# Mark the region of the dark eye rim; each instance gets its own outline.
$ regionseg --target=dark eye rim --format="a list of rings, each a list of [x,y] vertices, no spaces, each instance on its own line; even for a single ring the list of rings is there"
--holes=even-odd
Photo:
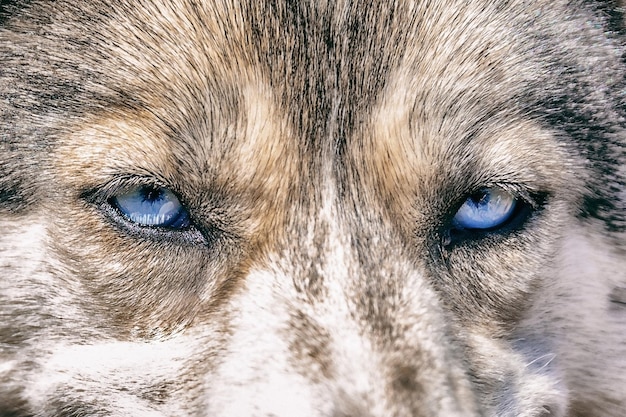
[[[208,245],[218,238],[219,228],[201,226],[194,219],[192,210],[174,187],[169,186],[159,179],[139,177],[120,177],[101,186],[85,191],[80,195],[83,199],[97,210],[108,224],[125,235],[138,239],[159,242],[168,242],[186,245]],[[163,226],[144,225],[131,221],[113,202],[116,196],[123,192],[126,192],[136,187],[162,188],[170,190],[176,197],[187,214],[190,223],[183,228],[174,228]]]
[[[494,185],[479,187],[468,193],[453,206],[449,213],[440,233],[443,248],[449,249],[466,244],[476,244],[490,238],[504,238],[512,234],[520,231],[527,227],[531,220],[541,212],[546,204],[549,196],[548,192],[529,192],[516,185],[504,184],[496,184]],[[511,193],[515,199],[516,203],[515,207],[511,215],[503,222],[493,227],[484,229],[463,229],[455,227],[453,219],[460,208],[470,196],[488,189],[496,188],[497,187],[501,188]]]

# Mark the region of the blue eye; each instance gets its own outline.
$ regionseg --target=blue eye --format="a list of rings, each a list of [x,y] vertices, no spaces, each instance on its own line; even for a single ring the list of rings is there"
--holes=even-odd
[[[498,187],[494,187],[485,189],[469,197],[459,209],[455,215],[453,222],[453,226],[457,229],[485,230],[495,228],[504,224],[512,217],[516,209],[517,201],[515,197],[510,192]]]
[[[190,222],[189,216],[187,211],[182,205],[176,196],[169,190],[165,188],[153,186],[141,186],[130,189],[129,191],[114,196],[109,202],[118,209],[120,213],[130,221],[138,225],[143,226],[176,229],[184,229],[189,226]]]

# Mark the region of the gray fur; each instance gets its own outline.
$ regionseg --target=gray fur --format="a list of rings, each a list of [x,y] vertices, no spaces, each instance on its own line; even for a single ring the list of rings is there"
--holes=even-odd
[[[0,416],[441,416],[623,416],[626,409],[626,161],[623,9],[615,2],[585,1],[267,1],[196,0],[40,1],[1,2],[0,66]],[[122,215],[112,202],[120,194],[144,184],[174,191],[191,215],[191,226],[182,231],[138,225]],[[454,230],[451,219],[467,197],[492,186],[512,192],[523,207],[507,227],[480,233]]]

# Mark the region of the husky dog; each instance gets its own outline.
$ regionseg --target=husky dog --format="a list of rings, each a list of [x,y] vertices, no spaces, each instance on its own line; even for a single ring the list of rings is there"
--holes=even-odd
[[[626,416],[626,97],[623,11],[616,2],[548,0],[270,0],[35,0],[1,2],[0,54],[0,417],[150,416],[473,417],[482,416]]]

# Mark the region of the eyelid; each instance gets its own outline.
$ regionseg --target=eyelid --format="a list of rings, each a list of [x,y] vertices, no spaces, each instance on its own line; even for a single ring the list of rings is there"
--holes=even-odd
[[[465,195],[465,199],[470,195],[481,192],[483,190],[499,188],[511,194],[516,201],[527,204],[533,209],[537,209],[541,206],[543,198],[538,197],[546,193],[539,193],[529,189],[525,186],[521,184],[511,183],[491,183],[484,186],[475,188],[473,192]],[[459,204],[459,208],[462,205],[465,200]]]
[[[106,203],[109,199],[113,198],[117,195],[125,192],[129,192],[136,187],[147,187],[162,188],[170,190],[186,208],[187,206],[185,202],[175,188],[157,176],[132,176],[119,176],[107,182],[82,192],[81,197],[91,203],[96,204]]]
[[[194,221],[192,212],[186,202],[175,189],[157,176],[120,176],[106,183],[84,191],[80,194],[81,198],[96,209],[111,226],[130,236],[137,238],[155,241],[168,241],[181,244],[202,245],[206,246],[217,239],[220,230],[209,225],[199,228]],[[134,223],[125,216],[109,202],[117,195],[130,191],[137,187],[151,187],[168,189],[173,193],[188,213],[190,224],[184,229],[171,229],[156,227],[144,226]]]
[[[490,236],[504,236],[515,230],[523,229],[528,222],[539,213],[542,211],[551,193],[532,189],[523,184],[511,183],[488,183],[485,185],[474,188],[464,194],[450,210],[440,235],[443,246],[447,248],[453,246],[461,245],[465,242],[479,242]],[[513,213],[512,217],[501,225],[491,229],[464,230],[455,228],[453,222],[458,211],[472,194],[480,193],[483,190],[495,188],[495,186],[509,193],[516,201],[516,206],[517,213]]]

